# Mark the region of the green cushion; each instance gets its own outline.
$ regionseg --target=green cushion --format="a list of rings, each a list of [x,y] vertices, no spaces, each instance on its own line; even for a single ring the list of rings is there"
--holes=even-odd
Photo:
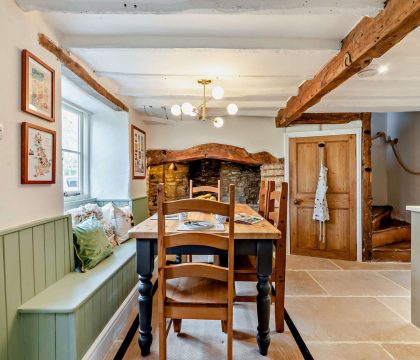
[[[81,272],[94,267],[113,252],[111,244],[109,243],[104,230],[101,224],[94,216],[73,228],[75,250],[76,248],[76,254],[81,266]]]

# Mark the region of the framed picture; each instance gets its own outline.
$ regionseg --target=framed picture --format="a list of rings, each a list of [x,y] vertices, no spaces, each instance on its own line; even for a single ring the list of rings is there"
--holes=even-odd
[[[55,184],[56,156],[56,133],[57,132],[24,122],[21,126],[21,184]]]
[[[133,125],[131,127],[131,141],[132,163],[132,175],[133,179],[144,179],[146,176],[146,136],[145,132]]]
[[[22,110],[26,112],[51,122],[55,121],[55,71],[27,50],[22,50],[22,87],[21,92]]]

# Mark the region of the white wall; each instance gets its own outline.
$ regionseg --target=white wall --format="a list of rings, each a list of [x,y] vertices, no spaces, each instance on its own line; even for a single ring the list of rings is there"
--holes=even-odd
[[[40,47],[37,42],[37,32],[42,32],[54,39],[56,37],[53,31],[45,25],[38,13],[24,13],[18,8],[13,0],[1,0],[0,5],[0,20],[1,28],[0,37],[1,51],[0,62],[1,74],[0,97],[1,114],[0,122],[4,127],[4,136],[0,143],[0,228],[6,228],[39,219],[54,216],[63,212],[62,174],[60,156],[57,160],[55,185],[20,185],[20,177],[21,156],[20,151],[20,127],[22,122],[29,122],[58,132],[61,127],[60,116],[60,66],[53,55]],[[20,111],[21,71],[21,49],[27,49],[39,57],[49,65],[55,69],[57,78],[56,109],[56,122],[52,123]],[[57,135],[57,149],[61,148],[61,137]]]
[[[125,199],[129,198],[129,186],[130,168],[128,152],[129,145],[128,114],[124,112],[116,112],[110,109],[108,111],[96,112],[90,116],[90,174],[91,196],[104,199]]]
[[[90,156],[90,196],[102,199],[133,199],[146,195],[146,180],[131,180],[130,148],[131,123],[147,131],[146,127],[137,111],[130,109],[130,112],[117,112],[98,100],[92,97],[69,80],[63,76],[62,83],[62,98],[91,113],[89,120],[90,134],[89,138]],[[130,104],[130,99],[124,99],[125,103]]]
[[[250,152],[267,151],[278,157],[284,157],[284,129],[279,129],[275,127],[274,118],[272,119],[225,117],[225,125],[221,128],[215,128],[211,121],[202,122],[198,120],[194,121],[180,121],[173,125],[149,125],[148,130],[147,147],[150,149],[170,149],[174,150],[185,149],[192,146],[212,142],[232,145],[243,147]]]
[[[396,217],[410,222],[410,213],[404,209],[408,205],[420,205],[420,176],[412,175],[403,170],[397,162],[390,146],[387,151],[388,187],[388,198],[390,203],[394,208],[394,212]],[[416,171],[420,171],[420,113],[413,112],[411,113],[388,113],[388,119],[387,130],[390,137],[399,139],[398,148],[403,161],[412,169]]]
[[[388,196],[388,181],[387,158],[387,145],[380,139],[372,141],[372,185],[373,205],[385,205],[389,203]],[[387,133],[387,113],[373,113],[372,116],[371,131],[373,137],[379,132],[383,132]]]

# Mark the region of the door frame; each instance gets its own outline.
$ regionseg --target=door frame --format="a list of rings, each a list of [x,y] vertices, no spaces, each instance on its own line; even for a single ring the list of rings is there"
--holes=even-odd
[[[346,135],[356,135],[356,222],[357,226],[356,233],[357,261],[362,261],[362,171],[361,173],[362,165],[362,130],[361,123],[359,127],[343,128],[339,129],[317,130],[306,130],[291,132],[286,132],[284,135],[285,142],[284,140],[285,147],[284,151],[285,155],[284,170],[285,171],[284,175],[285,181],[289,183],[289,164],[290,138],[298,138],[323,136]],[[287,247],[287,253],[290,254],[290,216],[287,222],[287,237],[286,241]],[[290,209],[290,195],[289,197],[288,209]]]

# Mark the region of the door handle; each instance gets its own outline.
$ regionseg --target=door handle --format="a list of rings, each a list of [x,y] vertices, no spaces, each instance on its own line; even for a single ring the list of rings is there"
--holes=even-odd
[[[295,200],[294,198],[294,203],[295,205],[299,205],[304,201],[301,199],[297,198]]]

